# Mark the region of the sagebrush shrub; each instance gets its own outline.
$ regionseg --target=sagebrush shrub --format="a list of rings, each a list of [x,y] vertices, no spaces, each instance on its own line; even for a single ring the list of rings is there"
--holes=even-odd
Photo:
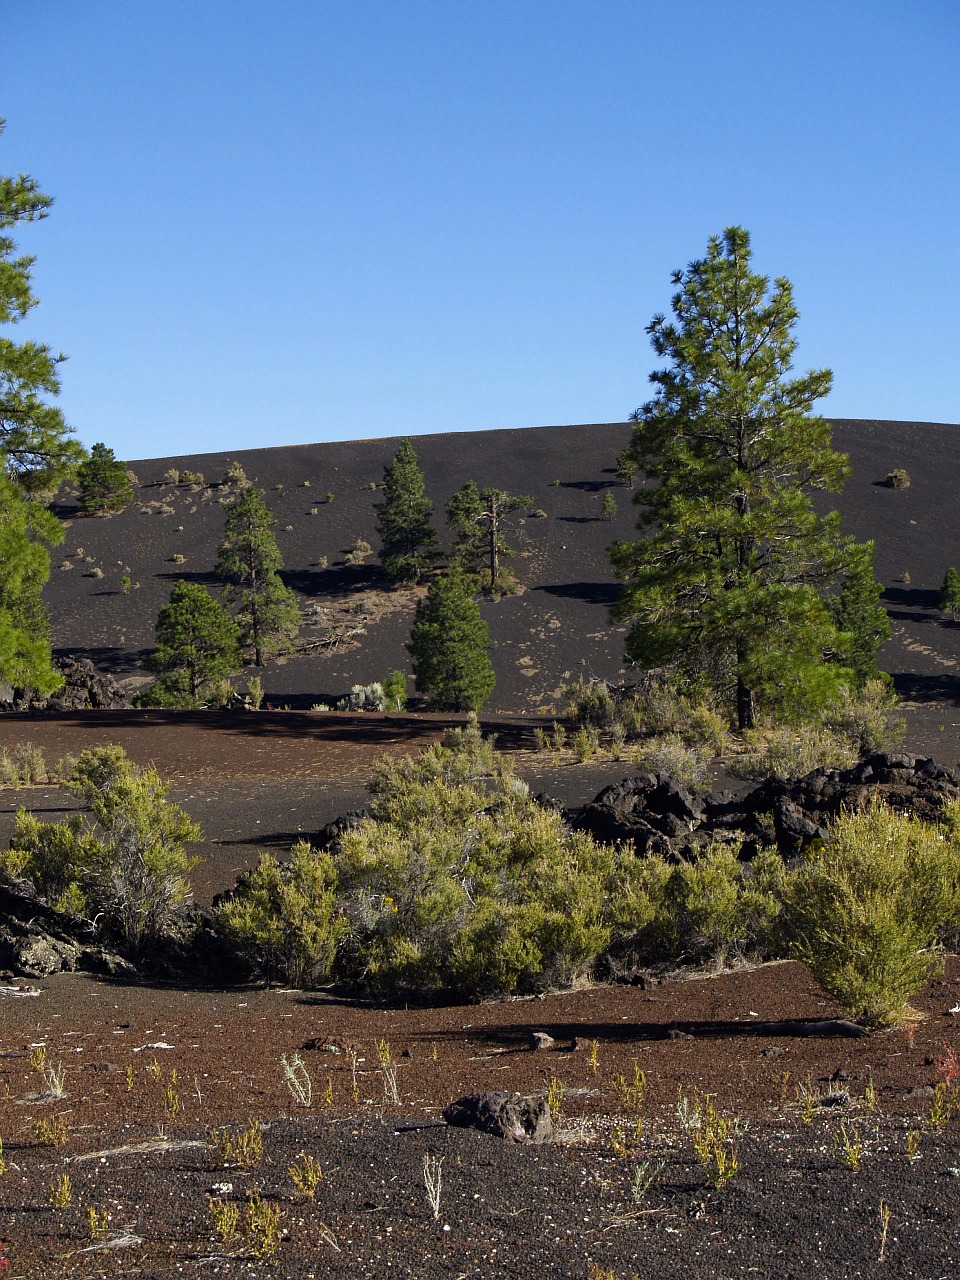
[[[847,769],[858,759],[858,750],[840,733],[823,725],[783,726],[763,731],[746,731],[743,736],[746,750],[731,762],[730,771],[734,776],[747,779],[775,778],[781,780],[802,777],[816,769]]]
[[[316,980],[330,972],[374,991],[410,990],[482,995],[567,985],[586,975],[607,946],[648,924],[654,913],[643,883],[643,863],[628,852],[599,845],[587,835],[570,831],[559,815],[538,805],[473,723],[412,757],[381,761],[371,786],[370,817],[340,836],[334,856],[300,847],[295,863],[286,869],[265,858],[256,872],[244,877],[217,916],[222,929],[245,953],[291,981]],[[315,931],[312,936],[289,923],[306,917]]]
[[[691,862],[674,865],[661,858],[645,857],[643,877],[652,912],[648,925],[634,941],[635,952],[649,960],[722,964],[736,958],[769,959],[784,953],[779,921],[784,893],[791,874],[776,851],[763,851],[750,862],[739,861],[736,846],[718,843],[704,850]]]
[[[668,733],[644,742],[636,751],[635,760],[638,767],[645,771],[669,776],[683,787],[694,790],[701,788],[707,779],[707,764],[712,753],[704,746],[688,744],[680,734]]]
[[[866,681],[861,689],[844,690],[841,699],[823,712],[820,723],[779,727],[772,729],[744,733],[745,752],[732,762],[730,771],[738,777],[760,779],[767,777],[782,779],[802,777],[815,769],[849,769],[861,756],[895,749],[902,741],[905,729],[903,718],[897,713],[897,697],[885,679]]]
[[[866,682],[862,688],[846,692],[838,704],[827,710],[824,716],[824,727],[837,733],[860,755],[868,755],[876,752],[893,750],[902,743],[905,732],[904,718],[897,713],[898,699],[887,680],[875,679]]]
[[[270,980],[278,977],[298,987],[309,987],[325,979],[330,973],[343,927],[335,902],[336,873],[329,855],[312,849],[308,843],[300,842],[292,848],[290,862],[282,867],[270,854],[262,855],[258,867],[241,877],[234,891],[215,908],[216,927],[260,975]]]
[[[42,747],[30,742],[26,741],[16,745],[11,752],[6,748],[0,749],[0,786],[18,787],[25,785],[36,785],[55,780],[54,776],[48,769]]]
[[[356,684],[352,688],[350,694],[338,700],[336,704],[338,709],[356,711],[379,712],[383,711],[386,703],[386,698],[383,685],[377,681],[367,685]]]
[[[81,800],[85,811],[59,823],[44,823],[23,809],[17,813],[14,835],[2,865],[7,874],[28,877],[48,902],[68,904],[76,914],[83,903],[89,915],[100,915],[100,930],[135,952],[158,939],[190,896],[189,873],[197,861],[188,857],[183,846],[201,840],[200,829],[180,807],[167,801],[168,788],[154,768],[136,766],[117,745],[86,750],[76,760],[65,786]]]
[[[847,1014],[875,1027],[894,1025],[902,1019],[905,1004],[940,966],[937,943],[960,923],[960,844],[953,821],[938,827],[878,804],[859,812],[844,814],[835,825],[830,843],[810,851],[786,894],[786,912],[793,953],[808,963],[825,989],[834,996]]]

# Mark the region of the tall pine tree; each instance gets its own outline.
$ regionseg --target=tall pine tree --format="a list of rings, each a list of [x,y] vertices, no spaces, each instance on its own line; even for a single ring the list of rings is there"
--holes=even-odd
[[[0,683],[6,683],[19,693],[29,690],[44,696],[63,683],[53,664],[48,620],[41,598],[42,588],[49,575],[50,562],[47,545],[59,543],[63,535],[60,525],[50,512],[38,502],[28,499],[13,481],[0,473]]]
[[[377,505],[377,530],[382,542],[380,558],[383,569],[394,584],[416,584],[437,561],[436,536],[431,523],[432,503],[425,493],[424,481],[415,451],[409,441],[403,440],[384,472],[384,501]]]
[[[282,559],[272,528],[277,523],[264,502],[262,491],[248,484],[226,508],[225,537],[219,548],[215,572],[229,584],[224,593],[225,600],[234,606],[245,644],[253,648],[255,665],[264,666],[268,655],[279,650],[295,637],[299,629],[299,617],[294,595],[279,577]]]
[[[48,401],[59,392],[58,366],[65,357],[34,341],[18,343],[3,335],[0,339],[0,681],[19,691],[50,692],[61,683],[52,661],[49,626],[40,595],[49,573],[49,547],[62,541],[61,526],[41,503],[84,457],[81,447],[72,437],[59,408]],[[45,218],[52,202],[29,176],[0,177],[0,325],[16,324],[38,304],[31,285],[34,257],[19,254],[9,230],[20,224]]]
[[[58,367],[67,358],[34,341],[17,343],[4,336],[0,340],[0,462],[3,472],[15,481],[22,492],[36,497],[54,491],[83,458],[83,451],[67,425],[60,409],[48,401],[60,391]],[[16,324],[39,303],[31,288],[35,257],[18,254],[14,240],[6,232],[19,224],[45,219],[52,202],[32,178],[22,174],[15,178],[0,175],[0,324]],[[4,122],[0,119],[0,135]]]
[[[490,641],[488,627],[473,596],[472,581],[455,565],[448,573],[432,580],[426,597],[419,601],[408,649],[412,657],[417,692],[425,695],[432,710],[478,710],[490,695],[496,682],[488,651]]]
[[[649,483],[636,493],[642,539],[613,545],[610,557],[625,586],[614,616],[630,621],[627,659],[644,668],[673,668],[688,680],[705,681],[730,698],[740,728],[753,727],[759,707],[776,716],[811,715],[834,699],[851,674],[823,659],[842,645],[824,597],[869,553],[841,535],[838,514],[817,515],[810,500],[815,490],[839,490],[848,472],[847,459],[832,449],[829,423],[811,412],[813,403],[830,389],[832,373],[821,369],[790,379],[797,315],[789,280],[770,281],[752,271],[749,234],[736,226],[709,241],[707,256],[674,274],[673,321],[656,315],[647,329],[656,352],[670,363],[650,376],[657,394],[637,412],[629,458]]]

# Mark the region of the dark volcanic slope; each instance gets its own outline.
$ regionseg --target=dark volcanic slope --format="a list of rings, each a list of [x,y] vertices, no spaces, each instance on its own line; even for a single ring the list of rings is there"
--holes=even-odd
[[[142,677],[142,658],[152,644],[154,620],[177,576],[210,582],[230,487],[220,484],[230,460],[239,460],[251,481],[264,488],[275,516],[289,584],[297,591],[304,620],[304,651],[266,669],[267,698],[276,704],[308,707],[407,664],[406,646],[416,595],[384,592],[373,555],[365,566],[347,566],[344,555],[358,537],[377,547],[374,506],[385,466],[397,448],[397,438],[133,462],[141,483],[135,502],[119,516],[80,518],[68,499],[59,512],[70,523],[47,592],[58,648],[87,655],[124,677]],[[489,710],[533,710],[550,705],[562,683],[580,672],[618,678],[624,633],[608,623],[608,607],[618,590],[605,554],[610,540],[633,535],[632,495],[613,473],[617,455],[629,439],[630,424],[601,424],[425,436],[414,440],[443,537],[442,506],[469,479],[531,494],[533,502],[516,529],[514,567],[525,589],[518,597],[482,606],[492,629],[498,683]],[[960,704],[960,627],[940,620],[935,597],[947,565],[960,562],[956,494],[960,484],[960,428],[944,424],[836,421],[834,442],[851,456],[854,474],[836,503],[854,535],[876,540],[878,575],[884,583],[896,635],[884,657],[905,697]],[[201,471],[209,482],[201,488],[161,483],[169,467]],[[907,468],[913,484],[904,492],[877,484],[897,466]],[[620,507],[612,524],[599,518],[601,498],[611,488]],[[138,587],[127,596],[119,592],[119,578],[128,568]],[[98,567],[103,577],[85,576]]]

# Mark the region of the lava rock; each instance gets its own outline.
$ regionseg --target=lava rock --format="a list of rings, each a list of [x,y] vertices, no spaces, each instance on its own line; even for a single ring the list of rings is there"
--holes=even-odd
[[[538,1102],[509,1091],[474,1092],[450,1104],[443,1110],[443,1119],[451,1126],[476,1128],[481,1131],[510,1141],[539,1144],[549,1141],[553,1135],[553,1126],[548,1104],[542,1100]]]

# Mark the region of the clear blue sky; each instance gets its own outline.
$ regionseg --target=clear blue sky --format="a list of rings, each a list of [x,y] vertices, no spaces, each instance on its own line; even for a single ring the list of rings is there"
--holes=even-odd
[[[960,3],[956,0],[671,0],[553,0],[151,0],[33,0],[3,6],[0,173],[30,172],[56,200],[50,219],[19,231],[19,244],[38,256],[34,282],[43,302],[19,329],[67,353],[61,405],[83,442],[106,441],[122,458],[399,434],[622,419],[649,395],[647,376],[656,363],[643,327],[670,303],[670,271],[703,254],[709,236],[736,222],[751,230],[757,270],[791,278],[800,312],[798,366],[831,366],[835,391],[821,406],[829,415],[957,421],[960,416]]]

